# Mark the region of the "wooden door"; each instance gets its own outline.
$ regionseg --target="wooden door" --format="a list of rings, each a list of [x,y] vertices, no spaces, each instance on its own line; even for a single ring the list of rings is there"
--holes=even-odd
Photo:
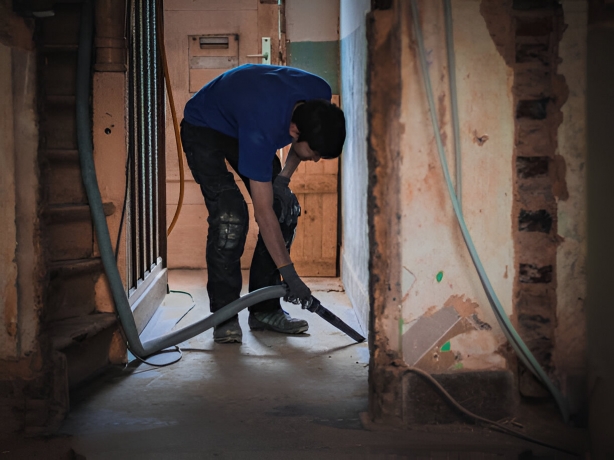
[[[300,276],[327,277],[337,276],[338,243],[338,171],[339,159],[332,160],[321,160],[317,163],[311,162],[302,163],[292,176],[290,187],[297,196],[302,209],[291,254],[292,259]],[[339,96],[334,94],[332,102],[339,105]],[[286,147],[283,152],[284,160],[290,147]]]
[[[283,17],[283,5],[278,5],[276,0],[164,0],[165,16],[165,39],[177,111],[181,117],[186,101],[203,85],[226,69],[213,70],[199,60],[195,62],[201,69],[190,67],[190,46],[194,47],[199,37],[226,36],[237,36],[237,65],[262,62],[259,58],[250,58],[246,55],[261,53],[262,37],[271,37],[271,64],[285,65],[285,29]],[[291,186],[296,193],[303,209],[292,253],[298,272],[303,276],[337,276],[337,192],[338,160],[323,160],[318,163],[303,164],[293,175]],[[186,181],[184,205],[176,226],[168,240],[168,262],[170,268],[206,269],[205,253],[207,226],[207,211],[198,185],[194,181],[188,167],[184,165]],[[169,222],[174,214],[179,193],[179,175],[170,114],[167,109],[167,214]],[[241,264],[243,269],[249,268],[257,240],[258,228],[254,218],[252,202],[240,178],[235,173],[235,179],[247,202],[250,215],[250,227]],[[215,56],[220,57],[225,52],[214,52]]]
[[[165,26],[165,40],[177,113],[181,120],[184,107],[189,98],[208,82],[230,68],[247,63],[260,64],[261,58],[247,57],[261,53],[262,37],[271,37],[272,64],[282,64],[281,59],[284,40],[279,41],[279,5],[275,2],[255,0],[164,0]],[[183,207],[176,225],[168,240],[168,268],[205,269],[206,265],[205,255],[208,213],[198,184],[194,181],[188,166],[184,163],[185,183],[185,194]],[[171,116],[169,108],[166,116],[167,182],[167,214],[169,223],[176,210],[179,193],[179,171]],[[235,174],[236,182],[246,198],[250,214],[250,228],[244,254],[241,260],[242,269],[249,268],[257,238],[258,230],[253,215],[252,203],[240,178]]]

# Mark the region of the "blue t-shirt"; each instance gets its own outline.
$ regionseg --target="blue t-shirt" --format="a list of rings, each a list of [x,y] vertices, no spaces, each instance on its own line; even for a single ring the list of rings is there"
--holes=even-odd
[[[322,78],[307,72],[290,67],[246,64],[228,71],[211,81],[197,92],[187,103],[184,110],[184,119],[191,124],[210,128],[237,139],[239,143],[239,172],[251,179],[263,182],[271,181],[272,176],[272,161],[276,151],[292,142],[289,130],[293,110],[296,102],[314,99],[331,99],[331,88]]]

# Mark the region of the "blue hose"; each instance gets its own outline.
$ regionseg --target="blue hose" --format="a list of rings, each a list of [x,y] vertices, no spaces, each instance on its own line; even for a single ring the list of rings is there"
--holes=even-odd
[[[433,93],[428,68],[422,31],[420,26],[417,0],[412,0],[411,5],[414,30],[418,46],[419,60],[429,107],[430,116],[435,136],[439,157],[448,191],[462,235],[495,316],[505,335],[521,361],[548,389],[554,398],[565,422],[569,422],[569,411],[568,402],[544,371],[512,325],[503,308],[491,284],[480,259],[464,220],[463,213],[450,176],[444,148],[440,133],[439,123],[437,118]],[[451,35],[452,22],[446,20],[446,34]],[[458,124],[458,109],[452,114],[455,124]],[[451,85],[456,86],[455,82],[451,81]],[[461,168],[459,163],[456,168]],[[452,79],[454,74],[450,74]]]

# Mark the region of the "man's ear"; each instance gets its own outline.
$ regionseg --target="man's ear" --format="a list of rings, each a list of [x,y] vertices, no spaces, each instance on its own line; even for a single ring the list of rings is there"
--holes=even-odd
[[[296,124],[293,122],[291,122],[289,129],[289,133],[290,135],[295,141],[298,140],[300,133],[298,129]]]

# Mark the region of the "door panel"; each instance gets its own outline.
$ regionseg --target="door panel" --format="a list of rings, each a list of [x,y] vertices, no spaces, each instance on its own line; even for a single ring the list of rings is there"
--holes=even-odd
[[[259,59],[247,58],[246,55],[260,53],[261,35],[259,29],[259,0],[187,0],[165,0],[165,40],[177,113],[181,121],[185,104],[194,93],[209,81],[230,68],[247,63],[259,63]],[[205,256],[208,213],[198,186],[194,181],[188,166],[184,160],[185,186],[185,196],[181,214],[173,231],[168,239],[169,268],[206,268]],[[167,212],[170,220],[176,209],[179,191],[179,171],[170,108],[166,115],[167,157]],[[242,262],[243,269],[249,267],[257,236],[257,227],[253,217],[253,211],[250,198],[244,192],[250,213],[250,230]],[[228,48],[201,48],[197,37],[225,36],[231,37]],[[243,185],[237,176],[238,186],[244,191]],[[277,35],[277,28],[267,33]],[[216,58],[222,58],[226,61],[217,62]]]
[[[262,62],[257,58],[247,58],[247,54],[260,54],[261,36],[271,37],[272,64],[285,64],[285,31],[279,41],[279,5],[252,0],[165,0],[165,38],[177,112],[181,118],[185,104],[194,92],[226,69],[215,69],[212,57],[235,56],[238,64]],[[303,208],[292,253],[298,272],[304,276],[337,276],[337,188],[338,160],[326,160],[318,163],[302,164],[293,176],[291,184]],[[206,268],[205,254],[207,226],[207,211],[198,186],[194,181],[188,166],[184,163],[185,179],[185,200],[178,222],[168,240],[169,268]],[[171,218],[175,211],[179,191],[179,174],[170,108],[167,112],[167,215]],[[190,47],[198,46],[193,37],[217,35],[237,35],[237,53],[225,50],[200,53],[209,59],[194,61],[194,48],[190,54]],[[258,228],[253,216],[252,202],[240,178],[235,173],[235,179],[247,202],[250,215],[250,226],[244,254],[241,260],[242,269],[249,268],[257,240]],[[230,61],[223,61],[227,69]]]

